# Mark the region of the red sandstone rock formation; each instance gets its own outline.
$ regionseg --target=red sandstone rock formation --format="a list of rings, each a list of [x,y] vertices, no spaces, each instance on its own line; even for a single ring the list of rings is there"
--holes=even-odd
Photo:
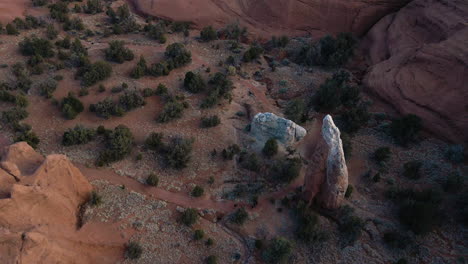
[[[189,21],[200,27],[211,25],[218,27],[238,21],[242,25],[247,26],[250,30],[260,34],[268,39],[272,34],[302,34],[306,32],[312,33],[314,36],[332,33],[351,32],[362,35],[382,17],[397,10],[406,4],[409,0],[360,0],[354,1],[342,0],[222,0],[129,0],[139,12],[159,17],[182,21]]]
[[[92,187],[78,169],[64,155],[51,155],[45,158],[38,154],[27,143],[18,143],[6,148],[3,152],[0,167],[0,263],[111,263],[120,257],[116,252],[114,257],[104,257],[110,251],[97,243],[93,245],[87,234],[81,239],[77,232],[77,223],[79,206],[87,200]]]
[[[348,185],[348,172],[345,159],[339,130],[335,125],[330,115],[327,115],[323,121],[321,136],[322,137],[318,142],[315,148],[307,169],[304,186],[306,199],[312,202],[315,198],[322,207],[330,209],[335,209],[340,206]]]
[[[468,143],[468,2],[464,0],[415,0],[398,12],[387,16],[374,26],[367,36],[366,42],[369,48],[369,59],[371,66],[365,79],[365,83],[371,91],[393,106],[402,114],[413,113],[421,117],[426,128],[436,134],[455,142]]]

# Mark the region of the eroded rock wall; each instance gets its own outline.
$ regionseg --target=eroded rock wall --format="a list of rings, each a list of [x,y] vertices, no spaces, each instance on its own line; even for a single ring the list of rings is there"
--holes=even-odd
[[[391,105],[402,114],[414,113],[423,119],[423,124],[429,131],[453,142],[462,143],[468,143],[468,1],[462,0],[415,0],[398,12],[385,17],[371,29],[364,42],[369,51],[368,58],[371,66],[365,78],[364,82],[370,91]]]
[[[199,27],[210,25],[220,27],[228,23],[238,22],[264,37],[270,38],[272,34],[298,34],[311,33],[315,36],[343,32],[352,32],[358,35],[362,35],[382,17],[397,10],[406,4],[410,0],[358,0],[354,1],[344,0],[216,0],[128,0],[141,12],[150,15],[182,21],[190,21]]]

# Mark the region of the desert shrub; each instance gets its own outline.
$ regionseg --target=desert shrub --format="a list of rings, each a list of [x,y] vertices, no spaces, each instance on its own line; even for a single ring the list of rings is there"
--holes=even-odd
[[[243,57],[243,61],[246,62],[250,62],[259,58],[262,53],[264,52],[263,48],[257,45],[253,45],[244,53]]]
[[[119,103],[121,108],[125,111],[129,111],[138,107],[145,105],[145,102],[143,97],[136,91],[131,91],[133,92],[126,92],[122,95],[119,98]]]
[[[5,90],[0,90],[0,101],[14,103],[16,99],[16,96],[9,92]]]
[[[339,33],[336,38],[329,36],[324,37],[320,41],[320,57],[319,61],[321,65],[333,67],[336,67],[344,65],[352,55],[357,42],[355,38],[349,33]]]
[[[81,125],[77,125],[73,128],[70,128],[64,132],[62,140],[62,145],[67,146],[85,144],[93,140],[96,134],[96,132],[94,129],[86,128]]]
[[[25,95],[21,93],[15,96],[15,105],[19,107],[23,108],[27,107],[29,103]]]
[[[165,35],[166,31],[166,28],[164,24],[162,23],[159,23],[155,24],[147,25],[146,30],[149,37],[158,41],[162,44],[166,43],[167,40]]]
[[[111,116],[121,116],[123,115],[125,111],[120,106],[113,102],[111,98],[107,98],[95,104],[91,104],[89,108],[90,111],[95,113],[98,116],[102,118],[107,119]]]
[[[373,159],[380,165],[382,165],[389,160],[390,160],[391,156],[391,152],[390,148],[386,147],[379,147],[373,154]]]
[[[269,241],[267,248],[264,251],[262,255],[263,258],[266,263],[272,264],[287,263],[289,258],[292,253],[293,247],[293,243],[286,239],[286,238],[281,237],[277,237]]]
[[[122,21],[117,23],[113,25],[112,29],[112,33],[117,34],[131,33],[139,31],[141,27],[140,26],[136,21],[134,17],[131,16],[127,18],[122,20]]]
[[[157,187],[159,182],[159,178],[155,175],[157,174],[151,173],[146,180],[146,184],[151,185],[149,186]]]
[[[6,29],[6,33],[9,35],[19,35],[19,32],[15,25],[11,23],[8,23],[5,28]]]
[[[68,96],[63,98],[60,104],[60,107],[62,112],[65,117],[66,118],[70,120],[74,119],[79,113],[83,112],[84,108],[84,107],[81,101],[72,94],[70,93],[69,92]]]
[[[50,2],[47,0],[32,0],[32,2],[33,6],[37,6],[36,7],[40,6],[44,6]]]
[[[399,144],[405,146],[412,142],[416,141],[422,128],[422,124],[421,120],[417,115],[410,114],[401,118],[393,120],[390,126],[390,134],[395,140]]]
[[[104,8],[102,3],[101,0],[88,0],[85,6],[84,7],[84,12],[90,14],[95,14],[103,12],[103,8]]]
[[[170,75],[169,74],[171,70],[170,68],[171,66],[165,61],[161,62],[159,62],[151,65],[147,70],[147,74],[155,77],[164,76]]]
[[[201,105],[202,108],[210,108],[217,104],[221,98],[229,98],[231,97],[230,93],[233,88],[233,84],[231,80],[230,80],[228,76],[222,73],[218,72],[214,76],[209,82],[209,92],[208,97],[204,99]]]
[[[312,99],[316,110],[323,112],[333,112],[337,110],[341,107],[352,107],[356,105],[360,99],[359,92],[357,88],[347,85],[347,83],[349,80],[349,73],[343,71],[339,71],[329,78],[322,84],[320,86],[317,92]]]
[[[352,134],[358,131],[359,129],[367,124],[370,118],[370,115],[368,111],[368,107],[367,103],[362,103],[354,107],[350,108],[345,111],[340,115],[340,119],[342,123],[341,128],[344,132]]]
[[[206,264],[217,264],[218,262],[217,257],[213,255],[211,255],[207,257],[206,260]]]
[[[350,184],[349,184],[346,190],[345,194],[345,198],[350,198],[354,190],[353,186]]]
[[[98,192],[94,190],[91,193],[88,201],[90,205],[94,206],[98,206],[102,204],[102,196],[98,194]]]
[[[364,224],[363,220],[358,217],[354,215],[354,209],[348,206],[345,206],[340,209],[339,227],[342,237],[342,241],[346,244],[352,244],[360,238]]]
[[[204,90],[206,87],[206,85],[204,81],[200,74],[194,73],[190,71],[186,73],[184,81],[184,88],[193,93],[197,93]]]
[[[87,49],[86,49],[78,38],[74,38],[76,39],[70,44],[70,48],[72,52],[76,55],[81,55],[88,56],[88,54]],[[67,36],[64,40],[65,41],[67,40]]]
[[[22,120],[28,117],[28,112],[23,108],[18,107],[14,107],[14,108],[2,112],[2,121],[6,123],[7,124],[13,124],[17,123]]]
[[[300,158],[289,158],[287,159],[282,159],[278,160],[272,165],[270,173],[274,179],[275,179],[281,182],[289,183],[291,182],[299,176],[301,168],[302,168],[302,162]]]
[[[68,20],[68,15],[69,11],[67,3],[59,1],[60,2],[57,2],[48,6],[51,17],[59,22],[65,22],[67,18]]]
[[[24,56],[39,56],[43,58],[49,58],[54,56],[53,46],[51,42],[48,40],[36,37],[37,36],[33,36],[31,37],[27,37],[19,43],[20,51]]]
[[[197,222],[199,216],[197,211],[196,210],[192,208],[187,208],[182,214],[181,218],[181,222],[187,226],[191,226]]]
[[[199,240],[203,239],[204,235],[204,231],[199,229],[195,230],[194,234],[194,238],[195,240]]]
[[[23,20],[19,18],[18,17],[13,20],[13,23],[18,30],[23,30],[36,29],[44,26],[45,24],[45,22],[44,21],[32,16],[28,15],[25,18],[25,20]]]
[[[36,149],[39,143],[40,143],[40,139],[38,137],[33,131],[28,130],[26,131],[21,131],[14,139],[15,142],[21,142],[23,141],[29,144],[32,148]]]
[[[460,172],[456,171],[457,172],[451,172],[447,177],[444,183],[443,184],[444,190],[447,192],[454,193],[461,190],[463,188],[464,184],[464,180],[465,180],[463,176]]]
[[[242,167],[245,169],[250,170],[248,171],[258,172],[260,171],[261,163],[261,162],[255,153],[249,153],[242,152],[239,158],[239,161]]]
[[[131,153],[134,138],[129,128],[123,125],[118,125],[113,131],[106,135],[106,149],[100,153],[97,163],[99,166],[120,160],[124,158]]]
[[[247,37],[247,30],[245,27],[241,28],[238,23],[234,23],[228,25],[224,28],[219,31],[218,34],[219,37],[233,40],[237,40],[238,41],[242,39],[240,38],[244,38]]]
[[[411,241],[410,237],[406,235],[396,231],[389,231],[384,233],[383,238],[384,242],[388,245],[393,248],[401,249],[405,249]]]
[[[318,42],[311,45],[307,45],[302,48],[298,54],[297,58],[297,62],[305,64],[310,66],[315,65],[319,65],[329,67],[338,67],[342,66],[351,58],[354,53],[354,49],[357,43],[356,39],[349,33],[339,33],[335,38],[331,36],[326,36],[319,40]]]
[[[201,125],[203,128],[207,128],[214,127],[220,124],[221,123],[220,118],[216,115],[211,115],[213,116],[206,117],[202,117],[201,121]]]
[[[200,33],[200,37],[202,41],[207,42],[212,41],[217,39],[217,33],[215,29],[211,26],[206,26],[208,27],[204,27]]]
[[[272,46],[276,48],[284,48],[288,45],[289,41],[289,38],[286,36],[284,35],[279,37],[273,36],[271,40],[271,42],[270,40]]]
[[[410,162],[406,162],[403,166],[403,175],[408,178],[413,179],[418,179],[421,177],[420,172],[420,170],[422,166],[422,162],[418,161],[408,161]]]
[[[111,23],[116,24],[120,23],[125,20],[129,18],[131,13],[130,14],[130,10],[128,4],[124,4],[124,5],[118,7],[116,12],[111,8],[113,7],[109,7],[106,13],[109,17],[111,19]]]
[[[134,59],[134,55],[132,51],[124,46],[126,44],[122,41],[114,40],[116,41],[111,41],[108,48],[104,50],[106,59],[109,61],[117,62],[118,63],[122,63],[126,61],[130,61]]]
[[[267,140],[262,150],[263,154],[268,157],[272,157],[277,154],[278,150],[278,144],[276,139],[272,138],[271,138]]]
[[[143,252],[143,248],[136,242],[130,242],[127,246],[126,244],[125,257],[128,259],[139,259],[141,256]]]
[[[71,40],[69,36],[66,36],[65,38],[61,40],[57,40],[55,43],[56,46],[60,48],[66,49],[70,49],[71,45]],[[80,43],[81,45],[81,42]]]
[[[295,99],[290,101],[289,101],[285,109],[284,113],[287,119],[289,119],[299,124],[305,122],[307,118],[307,107],[303,99]]]
[[[127,88],[128,90],[128,84],[124,82],[121,85],[113,87],[111,90],[112,93],[119,93],[126,90]]]
[[[141,56],[139,61],[134,69],[131,71],[130,76],[131,77],[135,79],[138,79],[146,75],[148,70],[148,67],[145,58],[142,56]]]
[[[82,77],[82,84],[85,86],[91,86],[95,84],[100,81],[107,79],[111,75],[112,71],[112,69],[111,65],[106,62],[102,61],[98,61],[98,62],[89,65],[82,68],[79,75]]]
[[[195,186],[191,192],[191,195],[194,197],[199,197],[203,195],[204,191],[204,189],[200,186],[196,185],[198,186]]]
[[[148,148],[152,150],[160,150],[164,145],[163,141],[162,143],[163,135],[164,134],[160,133],[152,132],[145,141],[145,146]]]
[[[75,17],[77,18],[69,18],[65,19],[65,21],[63,25],[63,28],[65,31],[69,31],[73,30],[80,31],[85,29],[85,27],[81,18]]]
[[[418,191],[410,189],[405,189],[403,190],[391,190],[387,195],[397,203],[399,207],[399,215],[400,221],[415,233],[424,235],[431,231],[441,223],[442,218],[441,209],[440,211],[441,194],[437,191],[429,189]]]
[[[163,123],[171,121],[171,120],[181,118],[183,114],[184,109],[184,105],[181,102],[174,100],[167,102],[164,107],[162,113],[158,116],[157,121]]]
[[[310,207],[305,203],[301,201],[297,206],[296,210],[296,214],[298,219],[298,226],[296,230],[296,236],[301,240],[305,242],[322,242],[327,238],[325,234],[319,230],[319,219],[316,213],[314,213]]]
[[[205,243],[206,245],[206,246],[210,247],[214,245],[214,240],[212,238],[208,238]]]
[[[222,153],[222,157],[226,160],[232,160],[234,156],[235,155],[239,154],[241,150],[240,151],[240,147],[236,144],[235,144],[228,146],[228,148],[227,149],[223,149]]]
[[[58,84],[56,80],[50,78],[38,84],[39,92],[41,95],[46,97],[47,98],[51,98],[53,94],[53,93],[56,89]]]
[[[231,222],[239,225],[243,225],[248,218],[248,214],[244,207],[237,209],[231,216],[230,220]]]
[[[170,24],[171,30],[174,32],[184,32],[188,31],[188,30],[190,26],[190,22],[178,21],[172,21]]]
[[[112,30],[114,34],[118,34],[129,33],[137,31],[141,28],[136,21],[131,15],[128,4],[123,5],[118,7],[116,11],[111,7],[108,8],[106,13],[109,17],[113,25]]]
[[[168,166],[175,169],[182,169],[186,167],[189,162],[191,158],[191,154],[193,147],[194,139],[187,139],[176,137],[171,142],[165,149],[164,154],[165,159]]]
[[[155,91],[153,89],[149,88],[144,88],[141,92],[141,93],[144,98],[153,96],[155,93]]]
[[[191,52],[187,50],[183,44],[179,43],[174,43],[167,46],[165,53],[165,55],[172,69],[178,68],[184,66],[188,64],[192,61]]]
[[[379,172],[375,174],[372,178],[372,180],[376,183],[380,182],[381,178],[381,173]]]
[[[448,160],[454,163],[460,163],[464,161],[464,149],[463,145],[452,145],[447,148],[446,153],[445,153]]]
[[[73,8],[73,12],[78,13],[82,13],[83,11],[83,7],[82,9],[81,5],[77,4],[75,4]]]
[[[47,24],[46,31],[46,35],[49,40],[52,40],[57,38],[59,32],[56,30],[53,24],[49,24],[48,26]]]

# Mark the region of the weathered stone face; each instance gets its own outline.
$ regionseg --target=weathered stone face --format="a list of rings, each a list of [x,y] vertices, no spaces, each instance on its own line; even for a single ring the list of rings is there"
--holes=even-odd
[[[319,199],[323,206],[327,208],[335,208],[339,207],[341,201],[344,197],[348,183],[348,173],[339,129],[335,125],[330,115],[328,115],[323,119],[322,136],[328,147],[328,154],[326,164],[326,178]]]
[[[258,113],[253,119],[251,125],[251,134],[256,140],[257,145],[262,147],[269,138],[274,138],[285,147],[291,146],[302,139],[307,133],[305,129],[292,121],[284,118],[279,117],[272,113]]]
[[[313,156],[309,161],[308,171],[306,175],[304,186],[306,199],[310,201],[317,199],[317,202],[325,208],[334,209],[339,207],[344,197],[348,184],[348,172],[345,159],[339,130],[335,125],[331,116],[327,115],[323,120],[321,135],[322,137],[316,146]]]

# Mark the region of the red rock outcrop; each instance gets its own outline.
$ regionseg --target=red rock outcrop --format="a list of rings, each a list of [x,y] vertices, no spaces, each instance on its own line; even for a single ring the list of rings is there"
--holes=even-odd
[[[345,159],[339,130],[335,125],[331,116],[327,115],[323,120],[321,137],[317,142],[311,158],[309,159],[309,163],[305,177],[304,188],[305,198],[311,202],[315,200],[322,206],[329,209],[335,209],[340,206],[345,194],[348,184],[348,172]]]
[[[468,2],[464,0],[415,0],[398,12],[387,16],[374,26],[366,37],[365,44],[368,48],[371,67],[366,76],[364,82],[369,90],[393,106],[398,111],[403,114],[413,113],[421,117],[426,128],[432,132],[454,142],[468,143]]]
[[[189,21],[200,27],[211,25],[218,27],[238,21],[242,25],[247,26],[249,30],[268,38],[273,34],[298,34],[306,32],[311,33],[315,36],[332,33],[351,32],[361,35],[365,33],[382,17],[397,10],[406,4],[410,0],[359,0],[355,1],[343,0],[215,0],[128,0],[139,12],[159,17],[182,21]]]
[[[79,206],[86,201],[92,188],[88,181],[74,165],[64,155],[51,155],[45,158],[38,154],[27,144],[23,142],[7,147],[2,154],[2,161],[0,165],[0,263],[112,263],[110,259],[104,256],[110,252],[105,250],[96,250],[100,245],[93,245],[87,238],[81,238],[77,231],[77,225]],[[115,254],[117,258],[121,256]]]

